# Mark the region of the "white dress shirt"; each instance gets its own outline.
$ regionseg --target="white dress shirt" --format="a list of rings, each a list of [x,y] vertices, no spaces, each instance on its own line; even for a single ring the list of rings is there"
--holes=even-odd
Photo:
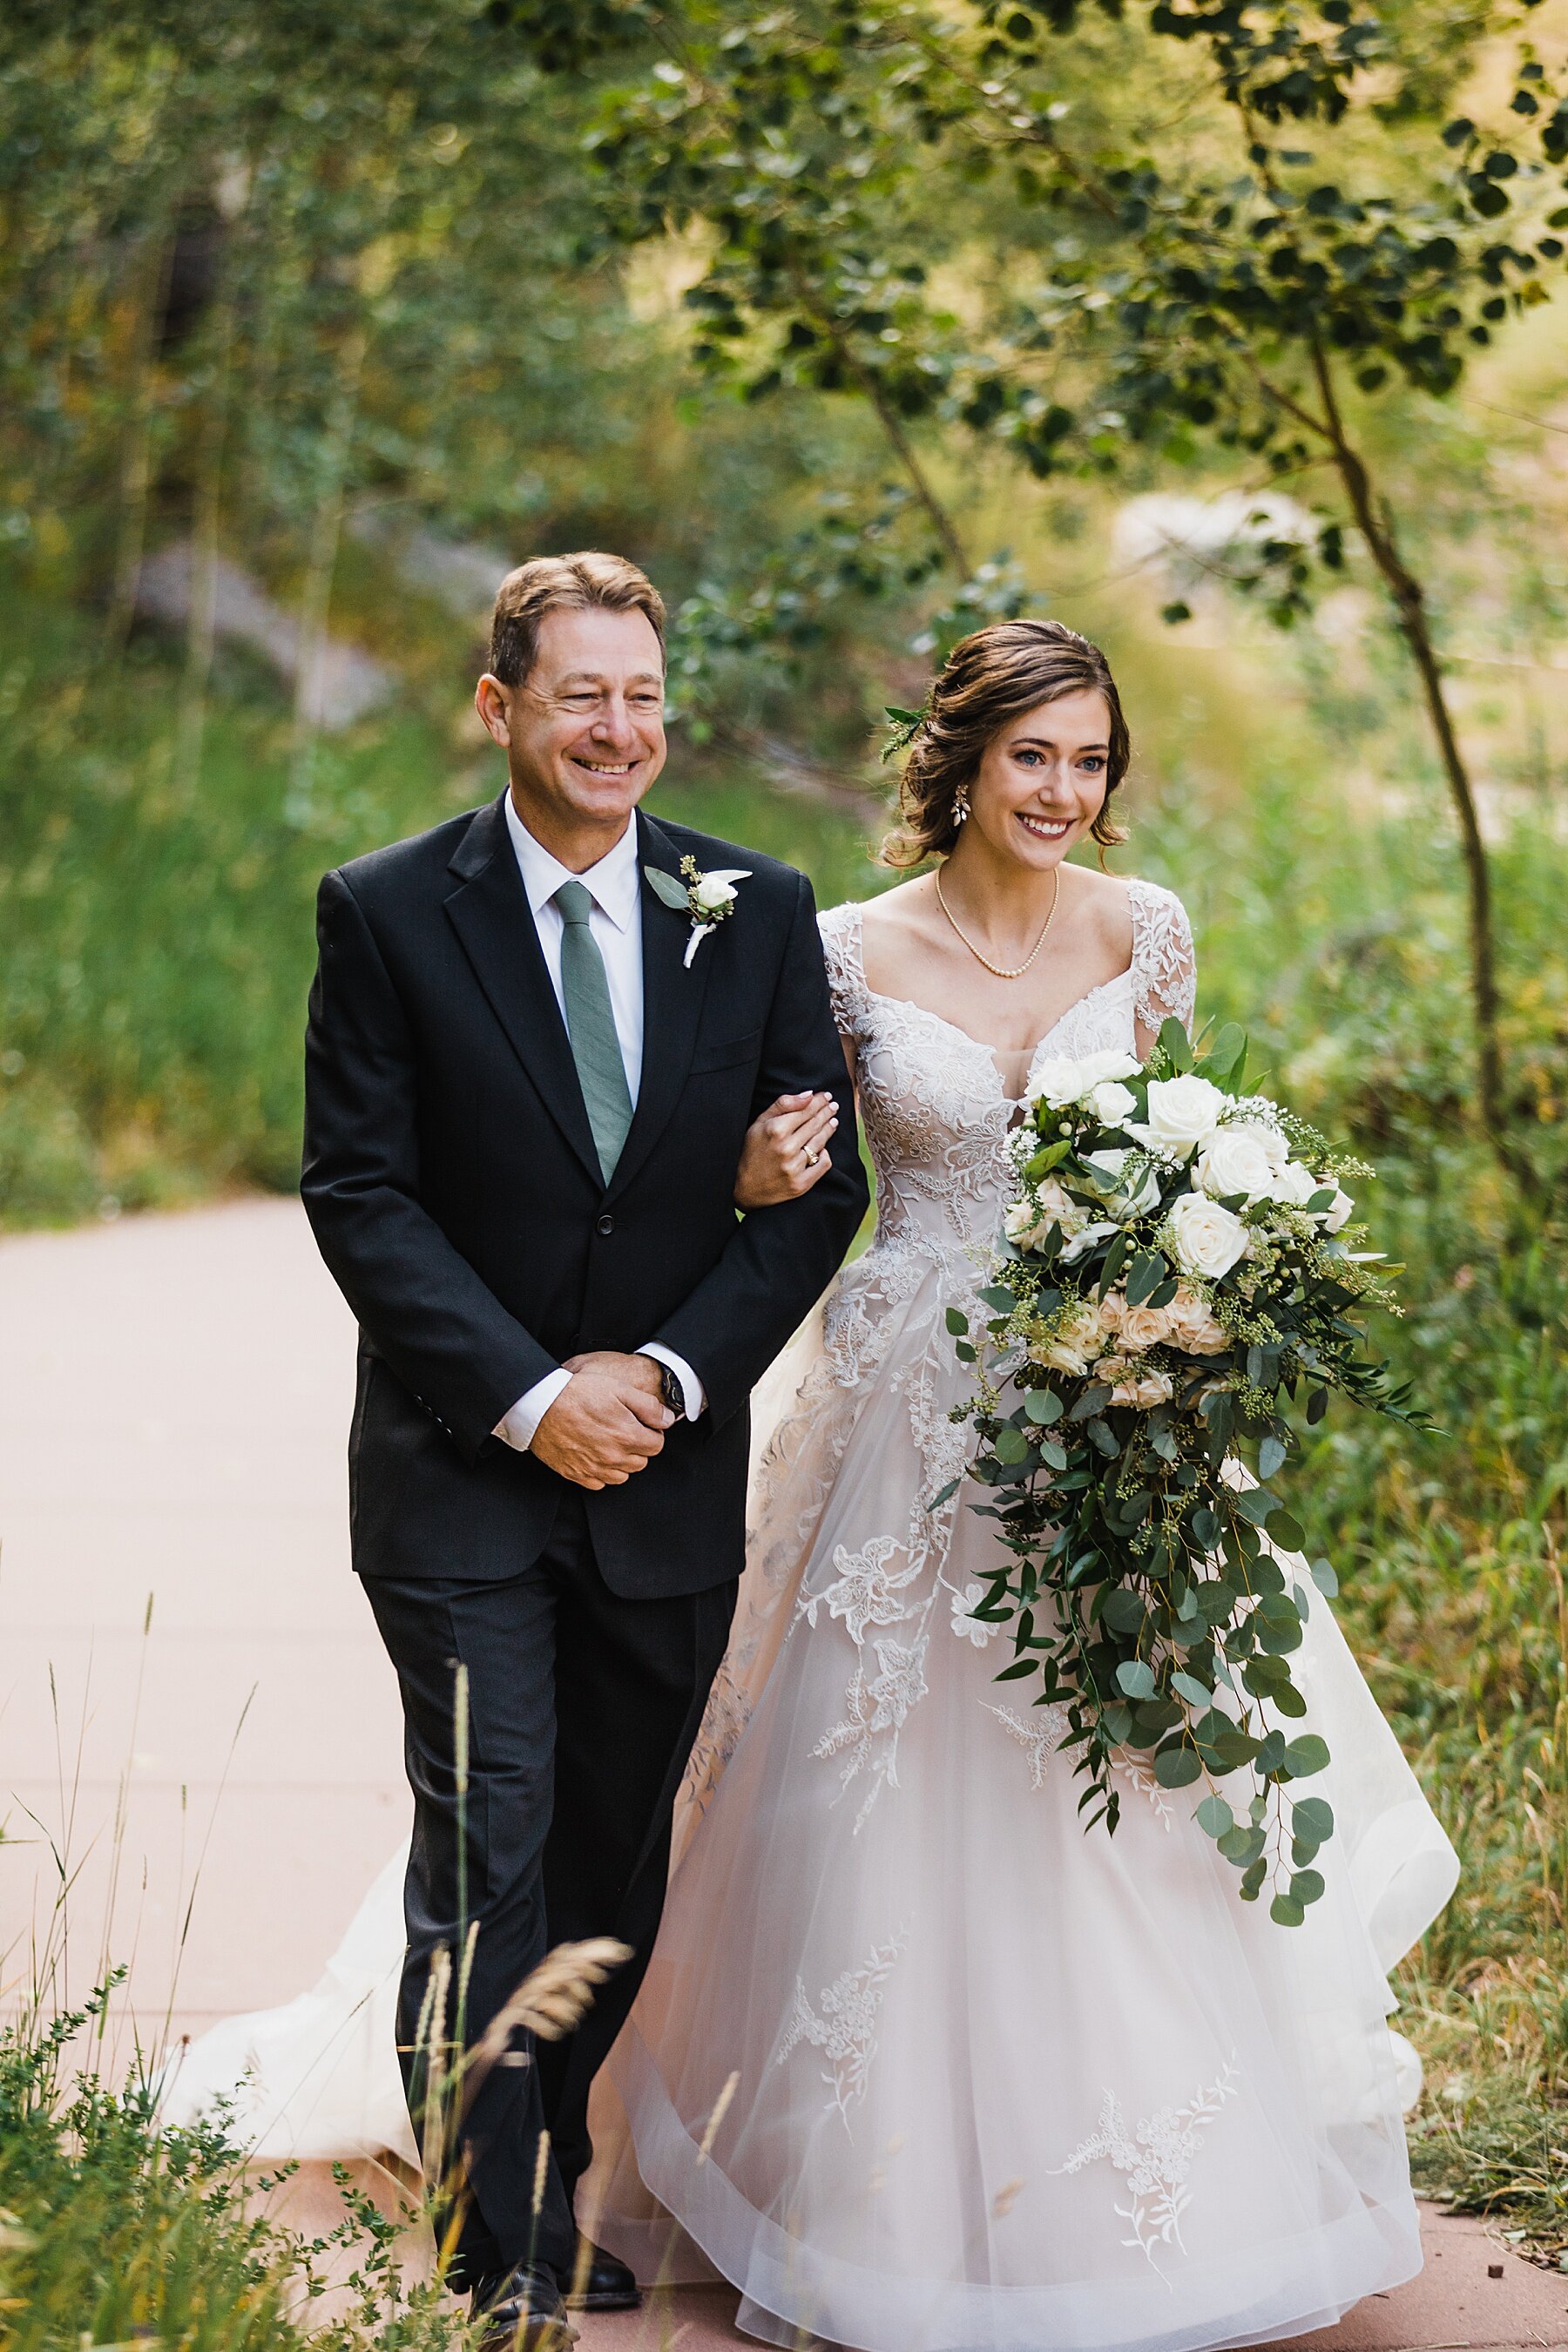
[[[564,1020],[562,961],[564,919],[552,899],[564,881],[579,880],[593,897],[588,928],[604,962],[611,1007],[634,1110],[638,1097],[643,1055],[644,1018],[640,888],[635,817],[613,848],[591,868],[575,876],[538,842],[523,825],[509,791],[504,804],[508,828],[551,982]],[[573,1376],[559,1368],[527,1391],[502,1418],[494,1433],[519,1451],[529,1451],[542,1419]],[[693,1420],[706,1408],[705,1391],[691,1367],[673,1351],[651,1341],[637,1350],[670,1367],[679,1382],[687,1416]]]

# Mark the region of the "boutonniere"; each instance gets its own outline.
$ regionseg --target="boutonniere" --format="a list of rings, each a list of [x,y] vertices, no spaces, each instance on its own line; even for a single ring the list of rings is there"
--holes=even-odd
[[[733,910],[737,896],[735,885],[750,877],[750,869],[719,869],[703,873],[689,855],[680,860],[680,882],[659,867],[645,865],[644,873],[660,900],[675,911],[689,914],[691,925],[682,965],[689,970],[702,940]]]

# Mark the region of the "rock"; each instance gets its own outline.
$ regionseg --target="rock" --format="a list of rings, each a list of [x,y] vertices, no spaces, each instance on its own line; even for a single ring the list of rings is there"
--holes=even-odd
[[[244,645],[265,658],[289,685],[298,686],[302,656],[299,618],[275,601],[247,572],[221,555],[214,565],[215,635],[218,640]],[[383,701],[397,684],[395,671],[357,648],[330,636],[318,647],[304,700],[304,717],[328,733],[342,730]],[[142,563],[138,582],[135,610],[142,617],[184,628],[190,616],[195,559],[189,540],[165,545]]]

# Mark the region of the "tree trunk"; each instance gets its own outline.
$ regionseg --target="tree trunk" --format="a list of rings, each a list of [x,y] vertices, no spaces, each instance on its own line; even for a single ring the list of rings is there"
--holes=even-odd
[[[114,575],[105,630],[107,648],[112,658],[122,653],[134,614],[136,591],[142,560],[152,467],[152,433],[155,385],[153,343],[165,299],[174,248],[173,236],[163,233],[151,238],[137,275],[127,418],[120,470],[120,507]]]
[[[1333,457],[1359,532],[1391,596],[1400,630],[1417,673],[1458,824],[1468,887],[1471,998],[1476,1033],[1479,1105],[1487,1137],[1500,1163],[1526,1196],[1538,1194],[1541,1179],[1528,1156],[1510,1135],[1499,1014],[1490,869],[1472,785],[1447,701],[1441,667],[1427,623],[1423,589],[1402,561],[1387,505],[1375,498],[1366,465],[1345,434],[1327,357],[1314,345],[1313,361]]]
[[[219,521],[229,393],[234,313],[226,288],[216,299],[211,387],[200,436],[193,531],[185,668],[182,686],[174,767],[174,793],[176,805],[189,809],[195,803],[199,786],[208,689],[215,641]]]
[[[323,474],[313,514],[300,612],[290,779],[285,812],[290,823],[302,825],[310,822],[315,750],[321,724],[321,666],[327,640],[331,589],[341,536],[345,482],[355,425],[366,338],[363,328],[354,327],[340,347],[335,390],[328,418],[323,454]]]

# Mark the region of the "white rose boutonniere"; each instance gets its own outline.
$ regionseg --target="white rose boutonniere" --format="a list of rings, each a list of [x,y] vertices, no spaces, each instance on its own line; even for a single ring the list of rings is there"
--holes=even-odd
[[[736,884],[750,877],[750,869],[717,869],[704,873],[689,855],[681,859],[680,880],[652,866],[645,866],[644,873],[659,899],[673,910],[689,914],[692,924],[682,961],[689,970],[702,941],[716,926],[732,912],[737,898]]]

